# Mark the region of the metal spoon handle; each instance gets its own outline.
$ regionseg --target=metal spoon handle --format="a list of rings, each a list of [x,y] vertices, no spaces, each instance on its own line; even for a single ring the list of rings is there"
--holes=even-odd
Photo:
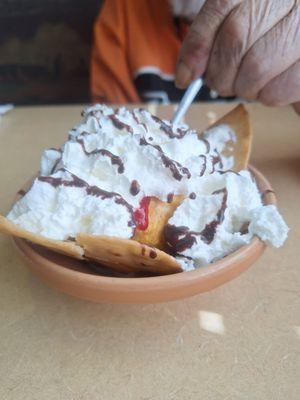
[[[203,85],[203,80],[202,78],[198,78],[191,82],[186,91],[178,106],[178,107],[171,121],[175,125],[179,123],[183,116],[184,115],[196,96],[199,91]]]

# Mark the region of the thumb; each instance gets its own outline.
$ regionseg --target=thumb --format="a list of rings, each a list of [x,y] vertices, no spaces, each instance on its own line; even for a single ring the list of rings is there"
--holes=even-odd
[[[191,26],[191,27],[183,42],[179,55],[176,70],[175,82],[177,87],[184,88],[194,79],[204,74],[208,63],[211,50],[219,28],[223,22],[231,12],[242,0],[207,0]]]

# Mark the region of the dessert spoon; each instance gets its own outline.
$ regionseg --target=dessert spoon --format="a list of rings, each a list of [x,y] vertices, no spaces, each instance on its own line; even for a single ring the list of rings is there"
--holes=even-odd
[[[174,125],[178,124],[184,115],[198,93],[202,87],[204,83],[203,78],[197,78],[191,82],[181,100],[177,108],[171,121]]]

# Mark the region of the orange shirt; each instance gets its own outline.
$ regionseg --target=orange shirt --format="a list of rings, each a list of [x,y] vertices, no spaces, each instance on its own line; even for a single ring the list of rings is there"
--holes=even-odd
[[[184,36],[188,28],[187,24],[179,20],[175,23],[168,0],[106,0],[94,26],[94,41],[91,58],[91,95],[94,102],[126,103],[131,102],[137,103],[142,101],[155,100],[162,102],[175,101],[182,96],[182,92],[174,86],[174,75],[177,57]]]

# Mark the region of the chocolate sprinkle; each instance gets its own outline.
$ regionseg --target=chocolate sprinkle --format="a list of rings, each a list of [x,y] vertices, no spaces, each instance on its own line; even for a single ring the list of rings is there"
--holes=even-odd
[[[167,196],[167,201],[168,203],[172,203],[174,196],[174,194],[173,193],[169,193]]]
[[[136,196],[140,191],[140,186],[137,180],[133,180],[130,187],[130,193],[134,196]]]

